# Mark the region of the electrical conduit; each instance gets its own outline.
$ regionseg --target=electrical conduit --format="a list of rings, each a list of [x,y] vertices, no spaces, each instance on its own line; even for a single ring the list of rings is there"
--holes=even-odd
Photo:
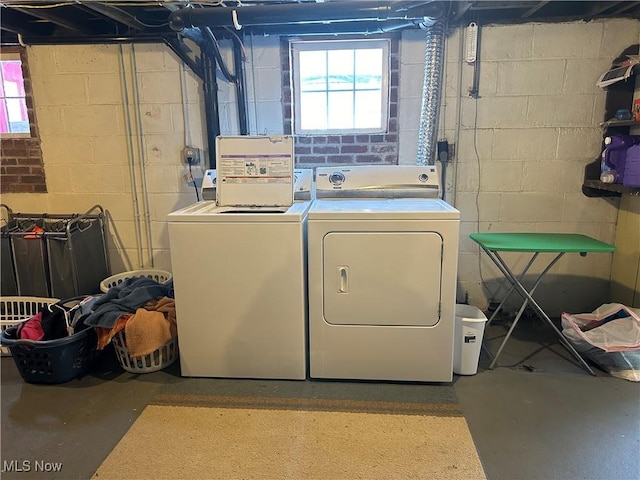
[[[132,144],[132,132],[130,115],[129,110],[129,98],[125,72],[125,68],[124,55],[122,45],[119,45],[120,75],[125,121],[125,129],[127,137],[127,142],[128,158],[134,215],[134,223],[136,238],[137,262],[137,267],[142,265],[142,251],[140,225],[140,214],[137,195],[133,145]]]
[[[143,140],[143,134],[138,85],[137,67],[135,53],[135,44],[131,44],[131,48],[130,52],[131,56],[133,94],[136,115],[136,125],[138,144],[138,150],[140,165],[143,206],[146,231],[146,240],[148,252],[148,266],[152,268],[154,267],[151,224],[148,193],[146,179],[146,158]]]

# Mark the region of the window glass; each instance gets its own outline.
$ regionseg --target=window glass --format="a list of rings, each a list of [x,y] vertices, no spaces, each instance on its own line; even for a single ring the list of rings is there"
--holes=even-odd
[[[0,133],[9,135],[16,134],[25,136],[20,134],[29,134],[30,131],[28,113],[26,104],[24,82],[21,63],[19,59],[12,58],[8,59],[0,57]]]
[[[294,92],[293,101],[294,123],[295,133],[381,133],[386,131],[388,120],[388,74],[389,40],[354,40],[352,41],[291,41]]]
[[[380,124],[381,114],[380,110],[381,106],[381,93],[378,89],[373,91],[359,91],[355,93],[355,124],[362,128],[380,129],[381,125]]]
[[[329,90],[352,90],[354,81],[354,50],[334,50],[327,52],[328,62],[328,86]]]
[[[326,90],[326,51],[306,51],[301,53],[299,58],[300,68],[300,85],[302,91],[322,91]]]
[[[300,121],[304,130],[327,130],[327,94],[324,92],[303,92],[301,95],[301,102],[304,108],[301,108],[301,116]]]
[[[382,56],[383,52],[382,49],[367,49],[356,51],[355,54],[356,88],[361,89],[369,88],[372,89],[380,89],[382,86],[382,71],[383,65]]]
[[[328,117],[327,124],[336,129],[350,129],[354,127],[353,108],[353,101],[354,93],[350,91],[341,92],[337,91],[331,91],[328,95]]]

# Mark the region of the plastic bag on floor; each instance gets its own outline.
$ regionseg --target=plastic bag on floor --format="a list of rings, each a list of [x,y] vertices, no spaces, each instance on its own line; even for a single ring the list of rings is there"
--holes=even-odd
[[[561,318],[564,335],[579,352],[593,361],[613,376],[631,381],[640,382],[640,309],[633,309],[621,304],[614,303],[602,305],[591,313],[579,314],[563,313]]]

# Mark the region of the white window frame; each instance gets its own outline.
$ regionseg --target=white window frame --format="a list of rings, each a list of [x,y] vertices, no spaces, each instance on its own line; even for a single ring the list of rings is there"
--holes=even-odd
[[[390,58],[391,39],[356,39],[343,41],[325,40],[291,40],[289,45],[290,49],[291,74],[293,89],[293,103],[292,107],[293,125],[294,134],[328,135],[335,134],[379,134],[388,132],[389,114]],[[299,65],[299,52],[304,51],[356,49],[361,48],[383,48],[383,55],[381,93],[381,117],[380,128],[342,129],[302,129],[300,117],[301,95]]]
[[[6,53],[2,52],[0,55],[0,61],[19,61],[23,64],[23,60],[20,53]],[[26,132],[16,133],[8,132],[6,133],[0,133],[0,138],[4,139],[19,138],[31,138],[31,132]],[[17,97],[6,97],[6,96],[2,98],[19,98]],[[26,90],[25,92],[25,102],[26,100]],[[29,118],[30,123],[32,118]],[[24,74],[23,76],[23,82],[24,80]],[[8,119],[8,112],[7,117]]]

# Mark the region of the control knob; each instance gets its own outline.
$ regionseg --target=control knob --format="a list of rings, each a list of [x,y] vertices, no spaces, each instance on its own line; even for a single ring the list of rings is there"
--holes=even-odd
[[[331,184],[336,185],[340,185],[345,181],[345,177],[343,173],[339,172],[334,172],[329,176],[329,180]]]

